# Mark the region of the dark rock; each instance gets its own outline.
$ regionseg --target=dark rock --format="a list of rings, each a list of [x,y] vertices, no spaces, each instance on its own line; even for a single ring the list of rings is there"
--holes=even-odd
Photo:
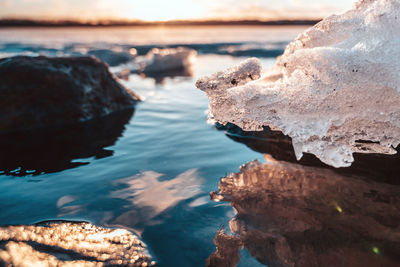
[[[9,58],[0,59],[0,132],[14,132],[31,129],[76,123],[107,115],[116,111],[132,108],[139,99],[139,96],[128,90],[118,83],[109,72],[107,65],[96,59],[91,57],[61,58],[33,57],[18,56]]]
[[[229,223],[230,230],[235,233],[249,253],[261,263],[271,267],[300,267],[325,266],[329,267],[362,266],[400,266],[400,186],[374,182],[370,180],[339,174],[329,169],[306,166],[275,160],[266,154],[266,164],[254,161],[242,166],[240,172],[228,175],[220,180],[218,193],[210,194],[215,201],[229,201],[238,213]],[[224,250],[221,241],[217,246],[217,250]]]

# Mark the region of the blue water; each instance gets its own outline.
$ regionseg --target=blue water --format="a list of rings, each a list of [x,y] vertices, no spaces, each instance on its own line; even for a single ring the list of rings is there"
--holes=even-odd
[[[145,97],[145,101],[138,104],[133,115],[126,124],[116,126],[122,129],[108,138],[105,146],[99,144],[103,156],[89,153],[89,158],[82,152],[69,155],[62,146],[53,152],[52,160],[44,163],[52,164],[61,158],[72,164],[61,164],[59,170],[35,172],[34,166],[19,166],[11,173],[0,175],[0,224],[29,224],[45,220],[61,219],[89,221],[96,225],[127,228],[137,233],[147,245],[151,254],[160,266],[204,266],[206,258],[216,249],[212,241],[216,232],[234,216],[234,210],[227,204],[210,201],[209,193],[218,189],[219,178],[229,173],[238,171],[239,166],[254,159],[263,160],[263,155],[254,151],[242,144],[235,142],[207,122],[208,100],[204,93],[196,89],[194,85],[197,78],[237,64],[245,58],[209,51],[200,51],[191,77],[167,77],[158,81],[132,74],[129,81],[121,81],[128,87]],[[158,41],[159,29],[153,31],[119,29],[117,33],[111,30],[79,30],[75,35],[71,29],[45,31],[26,29],[18,30],[6,29],[0,30],[0,55],[5,56],[20,54],[36,55],[38,46],[47,47],[47,52],[39,49],[39,53],[55,55],[65,53],[67,45],[78,43],[82,46],[110,47],[119,44],[123,47],[139,45],[171,44],[206,44],[223,43],[242,44],[247,42],[264,47],[266,51],[282,50],[285,44],[297,35],[304,28],[251,28],[247,31],[242,27],[229,27],[222,30],[208,28],[194,31],[189,35],[183,30],[165,30]],[[259,264],[245,250],[242,254],[241,266],[255,266]],[[266,53],[262,60],[264,68],[272,65],[275,60],[273,52],[271,58]],[[21,157],[32,159],[39,156],[41,148]],[[84,149],[86,144],[90,145],[91,139],[87,138],[80,147]],[[4,160],[8,152],[1,151]],[[41,149],[48,149],[45,142]],[[28,169],[20,175],[23,168]],[[96,130],[93,134],[95,140]]]

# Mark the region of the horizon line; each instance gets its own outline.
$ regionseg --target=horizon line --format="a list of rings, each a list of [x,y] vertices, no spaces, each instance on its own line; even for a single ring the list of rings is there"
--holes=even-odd
[[[290,26],[301,25],[314,25],[323,19],[318,18],[312,19],[307,18],[303,19],[275,19],[271,20],[253,19],[205,19],[183,20],[150,21],[121,19],[104,19],[88,21],[82,21],[71,19],[59,19],[55,20],[47,19],[43,20],[24,18],[4,18],[0,20],[0,27],[86,27],[101,27],[124,26],[230,26],[228,25],[237,26],[282,26],[286,25]]]

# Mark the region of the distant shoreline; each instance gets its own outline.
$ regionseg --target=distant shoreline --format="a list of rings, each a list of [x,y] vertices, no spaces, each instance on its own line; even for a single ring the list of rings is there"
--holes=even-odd
[[[133,21],[112,21],[88,22],[70,21],[66,20],[62,21],[43,21],[24,19],[2,19],[0,22],[0,28],[9,27],[133,27],[166,26],[304,26],[308,25],[312,26],[321,20],[281,20],[271,21],[249,20],[219,21],[221,20],[193,21],[175,21],[155,22]]]

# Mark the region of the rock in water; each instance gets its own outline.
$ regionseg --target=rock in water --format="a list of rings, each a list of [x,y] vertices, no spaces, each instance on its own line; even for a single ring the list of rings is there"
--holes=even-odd
[[[85,222],[66,222],[56,221],[54,222],[47,222],[36,225],[0,227],[0,266],[11,266],[150,266],[154,265],[146,251],[145,246],[137,237],[128,231],[123,229],[108,229],[92,225]]]
[[[104,63],[92,57],[61,58],[35,57],[17,56],[0,60],[0,132],[10,132],[47,127],[70,124],[104,116],[116,111],[132,108],[141,97],[125,88],[115,80]]]
[[[334,167],[350,166],[354,160],[353,153],[373,153],[394,154],[400,142],[400,39],[400,2],[396,0],[365,0],[357,3],[353,9],[342,15],[332,15],[303,33],[294,41],[288,45],[283,55],[278,58],[276,65],[261,76],[260,62],[256,59],[250,59],[236,67],[199,80],[196,86],[207,93],[210,99],[210,113],[218,121],[224,124],[228,122],[234,123],[245,130],[261,130],[263,125],[278,130],[291,137],[297,158],[301,158],[304,152],[312,153],[322,161]]]

